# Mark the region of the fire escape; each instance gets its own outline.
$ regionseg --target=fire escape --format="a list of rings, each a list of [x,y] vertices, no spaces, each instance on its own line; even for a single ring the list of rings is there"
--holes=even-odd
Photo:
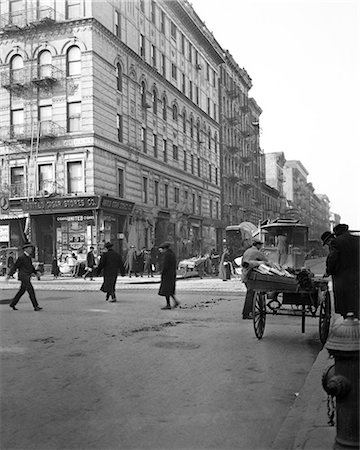
[[[67,89],[74,89],[73,83],[66,79],[65,72],[56,67],[52,63],[40,63],[40,59],[35,59],[12,68],[12,64],[2,70],[0,80],[1,87],[9,92],[10,110],[9,125],[0,126],[0,141],[4,145],[8,163],[17,153],[23,153],[28,160],[27,174],[24,172],[16,177],[8,174],[8,184],[0,187],[8,192],[10,198],[25,197],[44,195],[43,186],[39,187],[37,180],[37,161],[40,147],[43,148],[56,138],[65,134],[65,129],[52,119],[52,96]],[[16,36],[26,37],[26,44],[30,42],[31,50],[42,43],[36,39],[40,32],[48,31],[60,18],[51,7],[39,7],[5,14],[0,17],[0,36],[16,40]],[[41,109],[40,104],[41,99],[50,99],[46,113],[45,108]],[[15,120],[13,112],[13,104],[20,112]]]

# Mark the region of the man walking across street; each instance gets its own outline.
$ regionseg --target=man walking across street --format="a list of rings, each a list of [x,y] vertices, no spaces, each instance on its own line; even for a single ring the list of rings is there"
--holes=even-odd
[[[268,262],[267,257],[260,250],[263,244],[262,240],[254,239],[251,247],[250,247],[244,252],[242,260],[242,280],[245,284],[247,288],[246,296],[242,314],[243,319],[251,319],[252,309],[253,306],[254,290],[248,288],[247,283],[248,275],[252,268],[259,266],[261,263]]]
[[[335,239],[330,243],[329,254],[326,261],[326,273],[333,276],[333,283],[335,306],[335,312],[342,315],[345,319],[347,313],[354,313],[355,318],[359,318],[359,300],[360,296],[359,281],[359,256],[360,248],[359,244],[360,240],[358,236],[352,235],[348,230],[348,225],[344,224],[338,224],[334,229]]]
[[[100,289],[101,291],[106,293],[106,297],[105,299],[107,302],[111,296],[110,302],[117,302],[115,291],[115,287],[119,271],[124,274],[124,268],[122,260],[120,254],[119,254],[113,250],[113,244],[108,241],[105,245],[105,250],[101,257],[99,265],[97,269],[97,273],[99,276],[102,270],[103,272],[103,283]]]
[[[33,265],[31,256],[34,247],[31,243],[23,244],[23,255],[19,256],[10,270],[7,276],[7,280],[12,277],[15,272],[18,271],[18,278],[21,283],[20,289],[16,294],[14,298],[9,305],[13,310],[17,310],[16,306],[23,294],[27,291],[35,311],[40,311],[42,308],[38,304],[35,293],[34,289],[31,282],[31,275],[38,273]]]
[[[174,253],[170,248],[170,242],[163,242],[159,247],[160,252],[162,257],[161,262],[161,284],[159,290],[158,295],[165,296],[166,300],[166,306],[160,309],[167,310],[171,310],[170,297],[174,300],[174,308],[178,307],[180,303],[179,303],[175,297],[176,271],[177,268],[176,257]]]
[[[89,275],[92,282],[93,280],[95,264],[96,265],[94,254],[93,252],[95,247],[91,246],[88,253],[87,254],[86,271],[84,276],[83,277],[85,280]]]

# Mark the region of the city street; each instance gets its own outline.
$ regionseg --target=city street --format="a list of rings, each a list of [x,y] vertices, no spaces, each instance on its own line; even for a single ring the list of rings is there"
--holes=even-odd
[[[26,293],[19,303],[19,311],[12,311],[7,305],[14,292],[15,282],[1,292],[1,394],[2,398],[1,421],[1,448],[34,450],[75,449],[269,449],[300,390],[320,348],[317,331],[318,319],[307,318],[306,334],[301,334],[300,317],[268,317],[264,337],[260,342],[255,338],[252,322],[240,320],[245,291],[238,279],[224,283],[218,280],[181,280],[176,285],[181,306],[178,310],[161,311],[165,300],[157,295],[158,284],[118,285],[118,303],[105,303],[104,295],[97,290],[85,292],[65,290],[51,291],[37,289],[37,295],[43,311],[35,314]]]

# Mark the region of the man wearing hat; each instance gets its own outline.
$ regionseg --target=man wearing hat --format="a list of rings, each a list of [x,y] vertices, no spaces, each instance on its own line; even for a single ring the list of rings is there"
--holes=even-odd
[[[124,268],[122,260],[120,255],[112,249],[113,245],[110,241],[105,244],[105,249],[101,257],[99,265],[97,268],[97,273],[99,276],[102,270],[103,272],[103,283],[99,290],[107,294],[105,299],[107,302],[111,296],[110,302],[117,302],[115,291],[115,287],[119,270],[123,275],[124,271]]]
[[[326,261],[326,273],[333,276],[333,288],[335,304],[335,312],[342,315],[345,319],[347,313],[353,313],[356,318],[359,318],[360,286],[359,277],[359,269],[360,240],[358,236],[353,235],[348,231],[349,227],[345,224],[340,224],[333,228],[336,237],[331,243],[329,247],[329,254]]]
[[[162,257],[161,262],[161,284],[159,290],[158,295],[165,296],[166,300],[166,306],[160,309],[167,310],[171,310],[170,297],[174,300],[174,309],[180,304],[175,297],[176,272],[177,266],[176,257],[174,253],[170,248],[170,242],[164,242],[158,247]]]
[[[248,275],[252,268],[257,267],[262,263],[268,262],[267,257],[260,250],[263,244],[262,240],[254,239],[251,246],[244,252],[242,260],[242,279],[246,286],[247,290],[243,309],[242,314],[243,319],[251,319],[252,310],[253,306],[254,290],[248,288],[247,283],[247,279]]]
[[[18,269],[18,280],[22,282],[19,290],[9,305],[13,310],[17,310],[16,306],[23,294],[27,291],[35,311],[40,311],[42,308],[38,304],[35,293],[34,289],[31,282],[31,277],[32,273],[37,274],[36,270],[32,263],[32,259],[31,257],[33,250],[33,246],[31,243],[27,243],[22,246],[23,254],[18,257],[13,266],[10,270],[7,279],[13,276]]]

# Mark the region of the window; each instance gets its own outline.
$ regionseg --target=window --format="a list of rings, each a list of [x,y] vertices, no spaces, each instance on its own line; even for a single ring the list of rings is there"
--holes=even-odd
[[[10,196],[13,197],[21,196],[25,196],[25,187],[24,178],[25,180],[24,171],[24,166],[19,166],[21,167],[11,167],[10,172],[10,184],[11,182],[10,191]]]
[[[212,167],[210,163],[209,166],[209,181],[212,182]]]
[[[148,203],[148,179],[147,177],[143,177],[142,190],[142,199],[143,203]]]
[[[140,8],[141,12],[143,12],[144,14],[145,10],[145,0],[140,0]]]
[[[161,13],[161,17],[160,28],[162,33],[165,34],[166,29],[165,28],[165,14],[162,10]]]
[[[193,138],[194,127],[193,118],[194,117],[190,117],[190,137]]]
[[[139,42],[140,48],[140,56],[145,59],[145,36],[141,34],[140,33],[140,38]]]
[[[162,54],[161,61],[161,71],[163,76],[166,77],[166,58],[165,54]]]
[[[51,188],[53,184],[53,168],[52,164],[42,164],[38,165],[38,190],[41,191],[47,190],[51,189]]]
[[[38,119],[41,123],[41,131],[46,131],[44,127],[47,127],[49,132],[50,130],[50,122],[52,119],[52,105],[42,105],[44,106],[39,106],[38,115]]]
[[[158,181],[154,181],[154,203],[157,207],[159,204],[159,183]]]
[[[167,162],[167,143],[166,139],[163,139],[163,158],[164,162]]]
[[[157,115],[157,106],[158,100],[157,96],[157,92],[154,88],[152,97],[153,109],[153,114],[156,115]]]
[[[202,213],[202,198],[199,194],[198,199],[198,214],[201,215]]]
[[[77,46],[73,46],[71,47],[70,47],[67,53],[67,76],[76,76],[81,75],[81,54],[80,50]]]
[[[207,98],[207,114],[210,115],[211,115],[211,103],[210,98]]]
[[[83,180],[82,161],[75,161],[73,162],[67,162],[67,193],[78,193],[83,192]]]
[[[192,194],[192,212],[194,215],[196,211],[194,210],[196,209],[195,206],[196,206],[195,203],[195,194]]]
[[[195,156],[191,155],[191,173],[194,174],[194,157]]]
[[[216,104],[214,101],[213,106],[213,116],[214,120],[216,120],[217,112],[216,108]]]
[[[163,98],[162,107],[162,114],[163,120],[167,120],[167,102],[165,97]]]
[[[216,82],[216,74],[214,70],[212,70],[213,76],[212,83],[215,88]]]
[[[115,10],[114,18],[115,34],[116,36],[120,38],[121,36],[121,17],[119,11]]]
[[[184,34],[181,34],[181,52],[184,56],[185,54],[185,38]]]
[[[79,18],[80,16],[80,0],[66,0],[66,19],[72,19]]]
[[[117,114],[117,132],[118,140],[119,142],[123,142],[123,119],[121,115]]]
[[[189,41],[188,48],[188,59],[191,64],[192,61],[192,45]]]
[[[24,7],[23,0],[11,0],[9,6],[9,12],[10,10],[9,19],[9,24],[12,24],[22,26],[23,22],[23,15]]]
[[[141,130],[141,135],[142,149],[144,153],[147,153],[147,149],[146,134],[146,128],[143,127]]]
[[[215,182],[217,186],[218,183],[218,168],[215,168]]]
[[[183,114],[183,132],[186,133],[186,112],[184,109]]]
[[[174,144],[173,147],[173,159],[176,161],[178,161],[178,146]]]
[[[173,120],[177,122],[178,118],[178,109],[176,104],[173,104],[172,111],[172,116]]]
[[[216,219],[219,219],[219,203],[220,202],[216,201]]]
[[[164,187],[164,204],[165,208],[168,208],[169,206],[169,198],[168,193],[169,189],[168,188],[168,184],[165,184]]]
[[[201,161],[199,156],[197,159],[197,171],[198,177],[201,177]]]
[[[195,90],[196,94],[196,104],[199,105],[199,88],[197,85]]]
[[[153,153],[155,158],[157,158],[158,154],[157,149],[157,135],[155,134],[153,134]]]
[[[208,133],[208,149],[211,150],[211,131],[209,128]]]
[[[151,20],[153,24],[156,24],[156,6],[154,1],[151,1]]]
[[[67,104],[67,132],[73,132],[80,131],[81,125],[80,121],[81,113],[81,102],[72,102]]]
[[[211,219],[213,216],[213,201],[211,198],[209,201],[209,213]]]
[[[52,67],[51,62],[52,64],[52,59],[50,51],[45,50],[47,51],[43,51],[39,54],[38,63],[38,75],[40,79],[48,78],[52,77],[53,73],[52,72]]]
[[[183,154],[183,165],[184,171],[187,171],[187,153],[184,149]]]
[[[24,130],[24,111],[21,107],[21,109],[15,109],[11,110],[10,118],[11,126],[11,137],[16,137],[23,134]]]
[[[172,69],[171,74],[172,72],[172,78],[175,80],[177,80],[177,68],[175,64],[172,64]]]
[[[179,188],[175,187],[174,190],[174,201],[175,203],[179,203],[180,201],[180,193]]]
[[[186,94],[186,78],[185,74],[182,74],[182,92],[185,96]]]
[[[141,94],[141,103],[142,107],[146,107],[146,86],[144,81],[142,81],[141,84],[140,92]]]
[[[118,191],[118,197],[123,198],[124,198],[124,170],[120,168],[119,167],[117,173]]]
[[[210,68],[208,63],[206,63],[206,80],[209,81],[210,77]]]
[[[171,37],[173,39],[176,41],[177,35],[177,28],[175,24],[171,21],[170,23]]]
[[[193,100],[193,85],[192,81],[189,81],[189,96],[190,100]]]
[[[215,153],[217,153],[218,146],[217,133],[215,133],[214,140],[214,145]]]
[[[122,68],[120,64],[118,63],[116,67],[116,78],[117,90],[121,92],[122,90]]]
[[[156,56],[156,47],[153,45],[151,45],[151,55],[152,65],[155,69],[157,65]]]

